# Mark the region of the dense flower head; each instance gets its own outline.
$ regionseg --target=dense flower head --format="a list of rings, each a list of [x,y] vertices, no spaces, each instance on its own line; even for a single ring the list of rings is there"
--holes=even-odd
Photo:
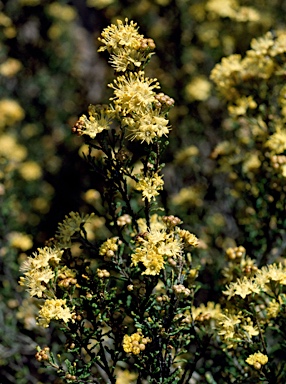
[[[137,72],[131,72],[125,75],[119,76],[108,86],[114,89],[114,96],[110,99],[114,103],[116,112],[124,116],[134,113],[139,115],[145,113],[155,100],[155,93],[153,89],[160,88],[159,84],[156,78],[152,79],[145,77],[144,71]]]
[[[137,23],[133,21],[128,22],[128,19],[125,19],[125,25],[121,20],[117,20],[117,25],[113,24],[104,29],[100,36],[98,40],[104,45],[97,50],[100,51],[108,50],[108,52],[117,52],[117,50],[123,47],[129,47],[138,50],[141,44],[141,40],[145,37],[139,34],[138,31]]]
[[[47,299],[42,307],[39,312],[39,316],[37,320],[38,325],[45,327],[45,328],[49,326],[51,320],[62,320],[65,322],[67,322],[72,319],[72,313],[66,304],[66,300],[64,299]]]
[[[109,62],[116,72],[124,72],[127,70],[135,70],[139,68],[147,62],[153,54],[152,50],[156,47],[153,40],[144,38],[144,36],[138,33],[138,28],[136,23],[132,21],[128,24],[128,19],[125,19],[125,25],[121,20],[117,20],[117,26],[113,24],[105,29],[99,39],[104,45],[99,48],[98,51],[108,50],[110,54],[110,58]]]

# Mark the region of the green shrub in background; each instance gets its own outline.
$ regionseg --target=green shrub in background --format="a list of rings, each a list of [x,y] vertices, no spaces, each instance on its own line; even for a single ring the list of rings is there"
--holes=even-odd
[[[274,225],[267,227],[268,235],[274,241],[269,245],[268,240],[253,242],[249,252],[242,246],[226,248],[227,261],[221,272],[222,279],[214,282],[220,292],[216,301],[202,300],[201,294],[210,289],[199,284],[198,275],[208,274],[198,250],[195,257],[190,254],[191,247],[203,246],[194,234],[183,228],[181,219],[172,214],[166,215],[159,196],[163,187],[161,153],[168,143],[164,137],[169,135],[168,113],[175,100],[156,90],[160,88],[157,78],[146,77],[145,66],[153,54],[154,42],[140,34],[135,23],[126,19],[103,30],[100,40],[103,45],[100,51],[108,50],[110,62],[118,76],[108,85],[113,91],[109,105],[90,105],[88,115],[81,115],[72,131],[85,138],[89,149],[86,155],[90,168],[101,181],[102,210],[106,226],[111,233],[105,241],[95,241],[88,226],[95,214],[81,215],[72,211],[59,226],[54,237],[46,247],[40,248],[23,263],[20,285],[26,286],[32,297],[38,297],[42,302],[37,319],[37,324],[46,328],[54,321],[60,321],[62,331],[66,338],[65,345],[38,347],[36,359],[55,369],[64,382],[122,383],[127,382],[174,383],[201,382],[224,383],[283,383],[285,379],[284,343],[286,266],[283,257],[285,250],[282,202],[276,199]],[[213,70],[211,76],[221,92],[229,101],[229,110],[232,115],[245,117],[228,122],[239,133],[232,140],[217,146],[211,157],[222,156],[221,167],[236,184],[240,175],[245,175],[245,185],[233,187],[235,198],[249,209],[248,200],[259,201],[260,184],[266,186],[265,177],[271,184],[272,178],[283,186],[285,141],[285,129],[281,123],[283,116],[283,85],[279,78],[284,75],[285,35],[282,31],[275,37],[268,32],[264,37],[252,41],[251,48],[243,59],[237,54],[224,59]],[[256,224],[260,215],[268,216],[261,205],[253,204],[256,210],[245,227],[245,236],[264,226]],[[137,154],[131,144],[138,141],[144,149]],[[269,107],[272,119],[267,121]],[[267,98],[274,90],[270,103]],[[256,185],[250,184],[254,177]],[[261,266],[266,259],[269,263]]]

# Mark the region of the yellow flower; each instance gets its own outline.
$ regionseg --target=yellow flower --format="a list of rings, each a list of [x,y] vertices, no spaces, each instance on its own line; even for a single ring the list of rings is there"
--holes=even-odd
[[[38,248],[37,252],[34,252],[32,257],[28,257],[21,266],[20,270],[24,272],[24,277],[20,277],[19,285],[26,286],[31,296],[36,296],[40,298],[43,296],[43,292],[47,289],[47,283],[55,277],[55,274],[51,267],[52,264],[58,264],[61,258],[63,251],[56,247],[46,247],[42,248]]]
[[[104,29],[101,35],[103,37],[99,37],[99,41],[105,45],[101,47],[97,51],[103,51],[107,49],[109,53],[110,52],[117,52],[118,48],[125,47],[129,47],[135,49],[139,49],[141,40],[144,36],[139,34],[138,31],[137,23],[130,21],[130,24],[128,24],[128,19],[125,19],[125,26],[121,20],[117,20],[117,26],[113,24]]]
[[[203,101],[209,98],[211,90],[211,84],[206,78],[202,76],[199,76],[195,78],[189,83],[188,83],[185,90],[188,100],[196,100]]]
[[[21,62],[13,58],[8,58],[5,62],[0,65],[0,74],[7,77],[13,77],[22,67],[22,66]]]
[[[10,126],[24,119],[25,115],[23,108],[19,105],[17,101],[10,99],[4,99],[0,100],[0,128],[2,128],[6,126]]]
[[[283,153],[286,149],[286,129],[282,129],[277,130],[277,132],[270,136],[265,145],[266,147],[270,148],[270,149],[273,153],[278,154]]]
[[[42,175],[42,170],[41,168],[36,162],[32,161],[25,161],[19,168],[19,172],[20,174],[23,178],[24,179],[28,181],[31,181],[39,179]]]
[[[253,365],[255,369],[261,369],[261,366],[266,364],[268,362],[268,358],[267,355],[262,354],[260,351],[251,355],[245,360],[249,365]]]
[[[158,113],[158,112],[150,110],[146,110],[146,114],[132,118],[127,118],[123,119],[123,124],[126,125],[128,133],[127,136],[131,141],[135,139],[142,142],[146,142],[148,144],[152,143],[156,137],[160,138],[164,135],[167,136],[169,132],[168,123],[170,122]]]
[[[57,320],[62,320],[65,322],[67,322],[72,319],[72,314],[70,310],[66,305],[66,300],[64,299],[47,299],[39,312],[39,316],[37,319],[37,324],[44,327],[48,327],[50,323],[50,321],[54,319]]]
[[[26,234],[17,232],[14,232],[9,235],[10,244],[11,246],[19,249],[25,252],[33,246],[33,242],[31,236],[30,236]]]
[[[27,154],[27,149],[23,146],[17,143],[16,139],[12,136],[7,134],[2,134],[4,135],[0,135],[1,146],[0,147],[0,155],[3,156],[8,159],[17,162],[22,161],[26,158]],[[0,122],[0,126],[1,128],[1,124]]]
[[[116,111],[124,116],[128,114],[133,114],[136,110],[136,115],[141,114],[141,115],[145,114],[148,109],[155,100],[155,93],[153,90],[156,88],[160,88],[159,84],[156,80],[158,79],[150,79],[145,76],[144,71],[140,71],[137,73],[132,72],[126,75],[120,76],[111,83],[108,86],[114,89],[114,97],[110,98],[114,103]]]
[[[88,109],[89,117],[82,115],[77,122],[73,128],[73,132],[77,133],[79,135],[89,135],[93,140],[96,136],[98,134],[105,130],[109,129],[112,122],[112,118],[113,114],[111,110],[110,110],[108,106],[103,106],[99,105],[95,106],[91,104]]]
[[[222,292],[226,295],[228,295],[228,299],[236,295],[240,296],[244,299],[247,295],[249,295],[253,293],[259,293],[261,290],[260,286],[256,283],[254,279],[249,279],[245,276],[241,279],[239,279],[235,282],[231,282],[226,291]]]
[[[153,198],[155,201],[155,197],[159,195],[158,191],[163,189],[164,181],[162,180],[162,176],[157,175],[159,174],[155,174],[151,177],[144,177],[137,182],[135,189],[141,191],[142,191],[142,200],[146,199],[150,202]]]
[[[135,253],[131,255],[132,262],[135,266],[139,263],[137,262],[142,262],[146,269],[142,274],[151,275],[156,275],[160,273],[164,266],[164,258],[159,252],[156,246],[152,244],[147,241],[145,241],[143,245],[144,246],[138,247],[135,249]]]
[[[118,237],[113,237],[109,239],[102,244],[99,250],[99,255],[103,256],[108,259],[112,258],[115,254],[115,253],[118,249]]]

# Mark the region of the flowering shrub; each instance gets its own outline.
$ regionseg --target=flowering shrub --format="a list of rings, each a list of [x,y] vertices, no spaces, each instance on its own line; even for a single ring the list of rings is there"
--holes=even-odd
[[[106,28],[99,39],[103,45],[99,50],[107,50],[117,77],[108,85],[112,92],[107,105],[89,105],[88,115],[81,115],[71,131],[84,138],[88,149],[84,155],[91,170],[100,181],[101,191],[89,190],[86,199],[94,204],[91,214],[70,213],[58,226],[58,230],[45,246],[26,259],[21,268],[23,272],[20,282],[32,296],[41,300],[37,324],[46,328],[55,322],[59,323],[66,339],[65,350],[53,352],[53,345],[37,349],[36,358],[56,370],[58,376],[66,382],[121,383],[125,382],[174,383],[200,382],[283,383],[286,377],[283,336],[285,304],[286,266],[282,257],[285,251],[283,212],[284,163],[280,161],[285,151],[283,120],[283,103],[284,33],[280,32],[276,37],[269,33],[254,42],[243,60],[238,54],[226,58],[212,70],[211,78],[229,104],[229,125],[237,134],[215,148],[212,157],[220,160],[221,171],[226,172],[235,184],[233,190],[245,205],[250,199],[256,212],[248,219],[245,213],[246,234],[262,233],[266,225],[257,218],[269,218],[268,206],[261,203],[267,185],[274,182],[280,193],[273,206],[273,216],[266,229],[268,238],[256,236],[250,257],[243,245],[226,248],[226,261],[217,285],[217,299],[212,301],[202,299],[204,295],[203,278],[208,271],[194,259],[195,247],[203,248],[204,244],[191,232],[184,228],[180,217],[164,213],[162,194],[164,183],[161,156],[168,143],[170,127],[168,114],[175,101],[161,92],[158,80],[146,77],[145,68],[153,54],[155,42],[139,34],[137,24],[126,19]],[[93,224],[101,215],[107,236],[103,241],[97,240],[92,232]],[[100,205],[95,203],[100,194],[102,200]],[[196,153],[195,148],[189,148],[190,154]],[[265,93],[265,78],[269,93]]]

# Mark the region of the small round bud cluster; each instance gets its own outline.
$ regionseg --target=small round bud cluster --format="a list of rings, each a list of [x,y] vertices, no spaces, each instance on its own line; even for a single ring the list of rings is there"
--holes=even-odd
[[[286,156],[284,155],[275,155],[271,157],[271,163],[273,167],[273,168],[277,169],[281,167],[282,165],[286,164]]]
[[[170,301],[170,298],[166,295],[161,295],[163,296],[158,296],[156,297],[156,301],[159,303],[166,302]]]
[[[66,267],[64,267],[58,276],[58,285],[63,288],[68,288],[69,286],[77,284],[77,279],[75,278],[76,274],[75,272],[70,269]]]
[[[143,38],[140,43],[140,45],[139,49],[145,51],[143,50],[147,50],[149,49],[153,50],[157,47],[156,46],[153,39],[149,38]]]
[[[247,275],[251,275],[256,272],[257,272],[258,268],[257,266],[250,264],[248,264],[243,267],[243,272]]]
[[[104,242],[101,246],[99,250],[99,255],[104,256],[104,259],[108,261],[109,260],[116,255],[115,254],[115,253],[118,249],[118,243],[119,245],[118,237],[113,237]]]
[[[82,320],[82,316],[80,314],[76,315],[78,314],[73,314],[72,317],[73,320],[77,321],[81,321]]]
[[[155,99],[156,99],[154,103],[156,108],[162,108],[163,106],[167,107],[171,107],[173,106],[175,102],[173,98],[169,97],[170,96],[163,94],[165,93],[160,92],[159,94],[155,95]]]
[[[130,336],[128,335],[124,335],[123,342],[123,350],[127,353],[131,353],[137,355],[142,351],[144,351],[146,347],[146,344],[152,341],[152,339],[148,337],[144,337],[141,330],[138,330],[138,331]]]
[[[229,248],[226,250],[226,254],[229,260],[241,259],[243,255],[244,255],[246,251],[244,247],[242,246],[238,246],[240,247]]]
[[[117,219],[117,225],[121,227],[131,223],[132,222],[131,217],[130,215],[126,214],[125,214],[121,216]]]
[[[106,278],[110,277],[110,273],[106,270],[104,269],[102,270],[98,268],[97,271],[97,276],[100,278]]]
[[[210,313],[203,313],[205,314],[200,313],[195,319],[195,321],[202,322],[210,320],[211,316]]]
[[[39,361],[45,361],[49,360],[50,356],[49,351],[50,353],[50,348],[48,347],[44,347],[42,350],[38,351],[35,355],[36,360]]]
[[[84,121],[80,118],[75,124],[72,128],[72,132],[78,135],[78,136],[82,136],[84,131]]]
[[[162,219],[165,224],[169,227],[174,227],[182,223],[181,219],[172,215],[168,215],[170,216],[163,216]]]
[[[67,373],[65,376],[66,379],[69,380],[73,381],[77,380],[77,377],[74,375],[69,374],[71,373]]]
[[[191,293],[190,289],[186,288],[184,285],[180,284],[179,285],[175,285],[172,287],[176,295],[179,296],[181,294],[185,296],[186,297],[190,295]]]

